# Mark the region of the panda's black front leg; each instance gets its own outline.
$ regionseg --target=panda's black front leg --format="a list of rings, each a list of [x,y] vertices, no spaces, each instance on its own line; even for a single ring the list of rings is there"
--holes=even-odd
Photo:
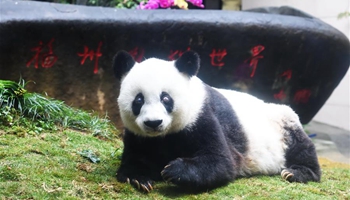
[[[145,192],[149,192],[153,190],[153,186],[154,180],[150,177],[147,175],[151,173],[146,171],[149,171],[141,168],[145,167],[141,165],[136,165],[138,166],[136,169],[135,165],[126,164],[122,164],[120,168],[118,170],[116,176],[117,174],[117,180],[120,182],[124,182],[128,183],[132,185],[138,189],[143,191]]]
[[[225,185],[234,179],[236,174],[233,163],[232,159],[227,155],[210,155],[203,155],[192,158],[178,158],[172,161],[167,165],[164,168],[161,173],[164,180],[175,184],[181,187],[194,190],[203,190],[212,189],[221,186]]]
[[[157,155],[152,152],[157,152],[151,147],[157,146],[149,142],[149,140],[135,136],[132,132],[126,130],[123,140],[124,140],[124,148],[122,156],[121,164],[118,170],[116,175],[119,182],[125,182],[129,183],[138,189],[147,192],[153,191],[153,185],[154,181],[161,180],[160,172],[163,166],[154,161],[157,159]]]

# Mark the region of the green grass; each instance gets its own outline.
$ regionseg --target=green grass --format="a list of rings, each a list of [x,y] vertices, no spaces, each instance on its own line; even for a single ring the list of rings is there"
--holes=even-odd
[[[278,176],[262,176],[239,179],[227,186],[199,194],[189,194],[170,184],[164,183],[158,183],[150,194],[139,192],[129,185],[116,182],[115,173],[120,163],[122,143],[117,137],[111,140],[102,140],[89,134],[68,130],[49,133],[43,133],[35,136],[31,135],[21,136],[10,133],[0,132],[0,197],[5,197],[11,199],[112,199],[170,199],[174,198],[183,199],[350,199],[350,166],[336,164],[321,159],[323,170],[322,183],[310,183],[306,184],[290,183],[284,181]],[[100,159],[100,163],[92,163],[78,153],[87,149],[93,151]]]
[[[75,197],[79,198],[100,197],[98,198],[108,197],[102,186],[107,183],[115,183],[114,174],[119,161],[118,157],[121,151],[117,151],[121,146],[121,141],[116,139],[114,140],[102,140],[95,137],[90,134],[86,134],[69,130],[64,131],[52,133],[45,133],[35,136],[18,137],[18,135],[2,133],[0,137],[0,196],[4,196],[10,198],[38,199],[49,198],[62,198]],[[100,158],[101,162],[95,164],[80,155],[79,152],[88,149],[92,151]]]
[[[68,128],[90,132],[94,135],[107,138],[111,136],[110,134],[117,131],[115,127],[110,124],[108,118],[101,118],[94,114],[67,106],[63,101],[56,100],[36,93],[29,93],[25,88],[27,83],[23,80],[21,80],[17,83],[6,80],[0,80],[0,125],[14,127],[19,127],[14,131],[21,132],[21,127],[26,127],[29,133],[39,133],[45,130],[50,130],[55,131],[60,128]]]
[[[15,90],[23,93],[16,93],[4,94],[10,90],[4,91],[5,87],[0,85],[0,199],[175,199],[240,199],[350,199],[350,165],[335,163],[320,158],[323,174],[321,183],[314,183],[302,184],[283,181],[280,176],[259,176],[239,179],[227,186],[210,191],[197,194],[189,194],[168,183],[157,183],[151,193],[147,194],[138,191],[129,185],[116,182],[115,173],[120,163],[120,158],[122,151],[122,140],[117,136],[118,132],[106,118],[100,118],[87,112],[71,108],[58,101],[36,94],[42,99],[40,104],[56,105],[59,109],[65,113],[64,119],[60,113],[45,115],[47,114],[34,115],[40,111],[33,112],[24,112],[33,104],[26,104],[25,95],[30,98],[33,94],[25,92],[24,88]],[[87,150],[101,161],[95,163],[81,154]],[[102,130],[103,134],[96,134],[96,130]],[[61,123],[65,121],[77,122],[79,123]],[[22,106],[20,110],[18,106],[19,101]],[[78,126],[74,124],[82,124],[85,126]],[[38,108],[43,106],[37,104]],[[80,114],[85,117],[80,118]]]

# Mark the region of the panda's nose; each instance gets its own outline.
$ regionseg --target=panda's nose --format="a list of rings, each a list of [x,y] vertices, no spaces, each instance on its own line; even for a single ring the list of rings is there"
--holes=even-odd
[[[162,120],[154,120],[150,121],[144,121],[144,124],[149,127],[154,129],[158,127],[162,122]]]

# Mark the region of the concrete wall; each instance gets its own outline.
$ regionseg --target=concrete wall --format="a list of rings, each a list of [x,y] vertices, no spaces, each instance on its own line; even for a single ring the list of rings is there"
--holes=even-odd
[[[337,18],[338,14],[346,11],[350,12],[350,0],[336,0],[332,1],[328,0],[242,0],[242,9],[249,9],[258,7],[277,6],[290,6],[301,10],[321,19],[339,30],[349,38],[350,38],[350,17],[346,17],[339,19]],[[312,120],[317,121],[348,130],[350,130],[350,74],[348,70],[346,75],[326,103]]]

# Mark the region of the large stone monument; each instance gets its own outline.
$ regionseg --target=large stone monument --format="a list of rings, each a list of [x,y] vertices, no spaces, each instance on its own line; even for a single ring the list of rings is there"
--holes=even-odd
[[[51,97],[63,100],[69,105],[106,113],[120,126],[116,103],[119,84],[112,74],[111,64],[114,54],[119,50],[128,50],[139,63],[145,58],[158,57],[163,59],[174,60],[186,50],[194,50],[200,54],[202,67],[199,77],[212,86],[239,90],[252,94],[269,102],[288,104],[298,113],[303,124],[309,122],[325,102],[345,74],[349,67],[350,47],[348,39],[340,32],[316,18],[290,8],[276,8],[256,10],[252,12],[218,11],[210,10],[126,10],[107,8],[79,6],[38,2],[1,0],[0,5],[0,79],[8,79],[18,81],[21,77],[27,81],[35,81],[26,86],[31,91],[41,93],[45,92]]]

